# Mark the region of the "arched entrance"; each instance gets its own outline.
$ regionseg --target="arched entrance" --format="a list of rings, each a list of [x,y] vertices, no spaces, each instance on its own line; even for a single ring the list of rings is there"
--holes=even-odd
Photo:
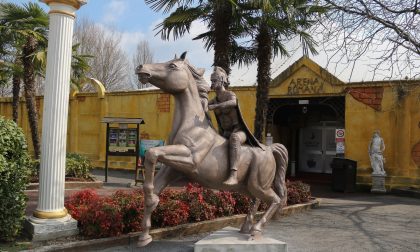
[[[267,131],[273,135],[274,142],[279,142],[285,145],[289,151],[289,164],[288,174],[302,175],[307,173],[314,174],[330,174],[331,170],[330,165],[332,158],[336,157],[335,130],[338,128],[344,128],[344,119],[345,101],[344,97],[318,97],[314,98],[275,98],[270,100],[267,122]]]

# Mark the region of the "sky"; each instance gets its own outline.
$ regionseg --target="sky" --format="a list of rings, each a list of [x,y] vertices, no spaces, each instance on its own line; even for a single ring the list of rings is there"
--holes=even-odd
[[[87,18],[105,27],[113,28],[121,34],[121,45],[130,59],[134,53],[137,43],[141,40],[147,40],[153,51],[156,62],[164,62],[173,58],[175,54],[180,55],[182,52],[187,51],[187,57],[192,64],[198,67],[206,69],[205,76],[208,80],[212,70],[213,54],[212,50],[208,52],[204,49],[202,41],[193,41],[192,38],[206,30],[205,24],[198,22],[194,22],[189,33],[181,39],[165,41],[161,39],[159,35],[155,36],[156,32],[154,29],[168,15],[161,12],[155,12],[141,0],[88,0],[86,5],[82,6],[76,13],[77,19]],[[350,68],[347,62],[343,62],[337,67],[327,63],[327,56],[321,52],[318,56],[309,56],[321,66],[325,68],[344,82],[353,81],[361,81],[374,79],[368,69],[363,63],[357,64],[350,79]],[[231,85],[240,86],[255,85],[256,81],[257,65],[254,64],[247,67],[243,67],[233,66],[230,78]],[[292,41],[286,45],[291,53],[291,58],[279,57],[275,58],[272,62],[272,78],[274,78],[303,55],[296,41]],[[48,12],[49,7],[45,4],[35,0],[30,1],[37,2]],[[20,3],[25,3],[30,0],[14,0],[11,2]]]

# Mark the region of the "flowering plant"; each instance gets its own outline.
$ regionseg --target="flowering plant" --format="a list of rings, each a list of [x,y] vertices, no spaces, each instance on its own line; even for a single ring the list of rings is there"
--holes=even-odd
[[[144,196],[142,190],[126,191],[116,191],[113,195],[99,197],[95,190],[87,189],[75,193],[66,200],[65,205],[69,212],[79,223],[80,229],[82,234],[89,237],[101,237],[114,236],[130,232],[141,231],[141,223],[143,218],[144,200]],[[235,192],[217,191],[206,189],[197,184],[188,184],[183,190],[165,189],[160,195],[160,201],[152,215],[152,227],[162,227],[173,226],[191,222],[195,222],[213,219],[217,217],[228,216],[235,214],[239,214],[248,213],[251,201],[249,197],[243,195]],[[289,197],[288,204],[294,204],[308,201],[310,198],[310,188],[308,185],[298,181],[294,182],[287,181],[288,193]],[[268,204],[262,203],[259,209],[263,210],[267,208]]]

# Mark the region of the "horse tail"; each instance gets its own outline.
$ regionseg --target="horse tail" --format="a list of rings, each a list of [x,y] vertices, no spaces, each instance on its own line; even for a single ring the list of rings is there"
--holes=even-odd
[[[285,146],[281,144],[277,143],[275,143],[270,146],[273,152],[274,157],[276,161],[276,171],[274,181],[274,190],[281,199],[281,206],[285,206],[287,202],[287,190],[285,178],[288,164],[288,152]]]

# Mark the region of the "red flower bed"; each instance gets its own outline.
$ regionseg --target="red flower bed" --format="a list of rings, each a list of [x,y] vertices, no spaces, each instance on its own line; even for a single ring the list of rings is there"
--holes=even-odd
[[[81,216],[81,212],[82,213],[86,212],[92,203],[98,201],[99,197],[95,191],[91,189],[84,189],[86,190],[79,191],[71,195],[65,202],[65,206],[74,219],[79,220]]]
[[[311,196],[310,190],[310,186],[300,181],[286,181],[287,191],[287,204],[290,205],[302,203],[307,202],[310,200]]]
[[[189,212],[190,210],[189,205],[179,198],[183,195],[178,191],[169,189],[165,189],[161,194],[159,203],[152,216],[152,225],[156,227],[174,226],[186,223],[188,223]]]
[[[106,197],[96,201],[92,202],[87,210],[81,213],[79,220],[81,234],[88,237],[95,237],[97,238],[113,236],[117,236],[121,234],[124,227],[123,222],[123,214],[120,208],[112,198]]]
[[[144,197],[141,190],[137,190],[129,192],[123,191],[117,191],[113,195],[105,197],[99,197],[94,190],[88,189],[75,193],[66,200],[65,205],[71,215],[78,221],[81,232],[84,236],[97,238],[102,237],[115,236],[125,233],[137,231],[141,231],[141,223],[143,216],[143,203]],[[190,222],[195,222],[213,219],[219,217],[247,213],[251,202],[250,198],[234,192],[216,191],[204,188],[196,184],[190,184],[183,190],[175,190],[167,189],[162,192],[160,196],[160,201],[152,216],[152,227],[161,227],[174,226]],[[288,193],[288,204],[294,204],[310,201],[310,190],[309,186],[301,182],[291,182],[287,181]],[[267,205],[262,203],[259,210],[267,209]]]
[[[130,192],[122,191],[117,191],[111,196],[114,203],[116,203],[122,214],[123,228],[122,232],[125,233],[139,231],[141,230],[141,223],[143,216],[143,200],[144,198],[142,190],[135,190]]]

